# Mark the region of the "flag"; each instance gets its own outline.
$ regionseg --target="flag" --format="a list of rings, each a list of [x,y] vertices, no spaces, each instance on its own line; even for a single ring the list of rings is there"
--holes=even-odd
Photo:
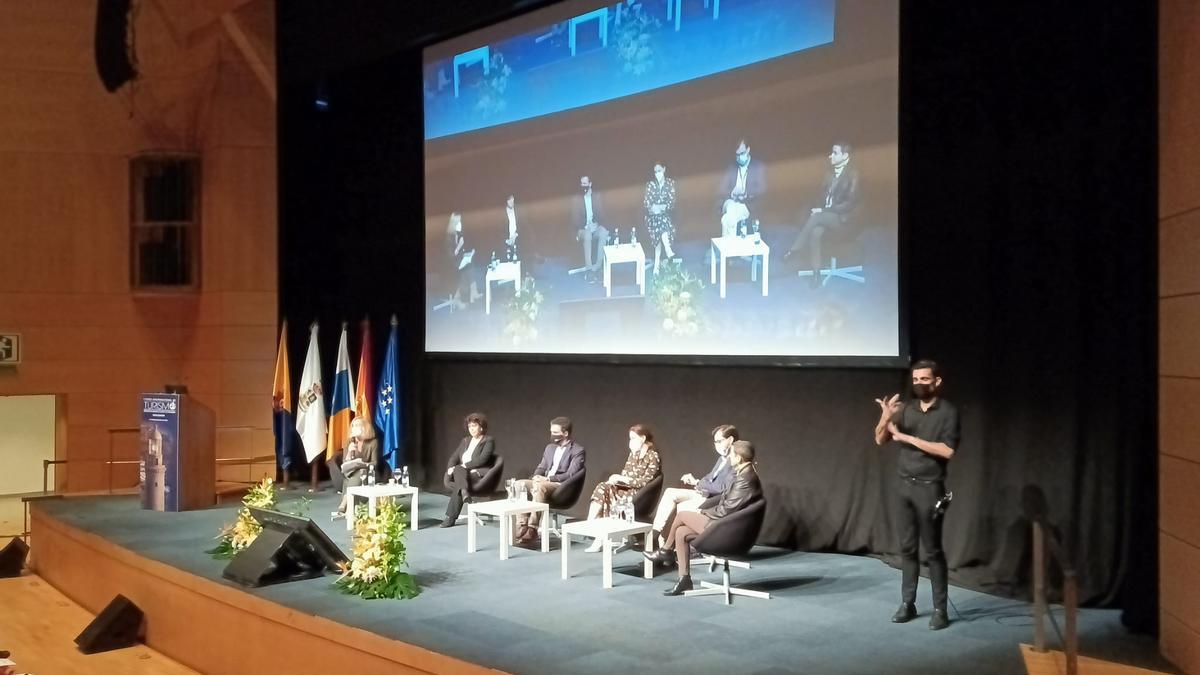
[[[404,464],[403,452],[400,446],[401,439],[400,396],[397,367],[398,355],[398,321],[394,315],[391,320],[391,328],[384,362],[379,379],[379,385],[375,415],[375,424],[380,433],[380,450],[394,471]]]
[[[351,407],[351,395],[354,390],[353,380],[350,370],[347,342],[346,324],[343,322],[336,361],[330,408],[330,415],[327,435],[326,454],[327,459],[333,458],[335,454],[347,446],[350,435]]]
[[[304,449],[307,462],[311,462],[320,455],[325,446],[327,429],[324,396],[321,380],[321,368],[317,337],[318,327],[315,321],[310,330],[310,340],[305,359],[297,402],[296,431],[300,436]]]
[[[363,320],[362,325],[362,345],[358,370],[358,382],[355,392],[353,408],[355,419],[363,419],[365,423],[373,423],[370,398],[374,393],[371,351],[370,326],[369,320]]]
[[[275,451],[278,467],[282,470],[287,470],[292,463],[294,427],[288,350],[287,345],[287,324],[285,319],[282,326],[279,342],[272,394],[273,420],[273,430],[275,442]]]

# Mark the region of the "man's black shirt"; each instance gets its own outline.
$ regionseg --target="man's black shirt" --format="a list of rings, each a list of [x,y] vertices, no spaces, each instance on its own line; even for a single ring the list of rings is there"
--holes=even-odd
[[[901,432],[929,442],[946,444],[950,448],[957,450],[960,437],[959,415],[956,406],[939,397],[926,411],[921,410],[920,401],[914,400],[904,405],[891,419]],[[925,481],[940,481],[945,479],[947,459],[928,454],[908,443],[902,443],[897,464],[898,470],[902,476]]]

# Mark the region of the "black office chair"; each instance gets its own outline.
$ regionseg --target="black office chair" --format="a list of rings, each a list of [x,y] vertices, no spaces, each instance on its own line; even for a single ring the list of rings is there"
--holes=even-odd
[[[580,472],[577,476],[560,484],[559,488],[550,495],[548,500],[549,512],[548,517],[550,533],[561,537],[561,527],[563,523],[569,516],[566,512],[573,508],[580,498],[585,484],[586,470]]]
[[[660,473],[635,492],[632,498],[635,520],[639,522],[651,522],[657,505],[661,497],[664,485],[664,475],[660,469]],[[637,541],[644,549],[645,545],[645,535],[637,535],[631,539],[628,539],[614,550],[614,554],[633,548],[632,542]]]
[[[700,563],[708,562],[710,573],[719,562],[723,569],[723,584],[700,581],[701,589],[685,591],[684,596],[724,595],[726,605],[730,604],[734,595],[770,599],[770,593],[730,586],[730,566],[748,569],[752,566],[745,558],[755,543],[760,532],[766,512],[766,500],[759,498],[738,511],[713,522],[691,542],[692,548],[708,558]]]
[[[468,479],[468,498],[483,496],[489,496],[495,493],[502,479],[504,462],[502,456],[493,455],[492,463],[483,474],[476,479]],[[449,481],[450,475],[443,475],[443,485],[448,490],[452,489]],[[459,520],[467,517],[465,509],[459,516]]]
[[[656,477],[652,479],[636,492],[632,498],[636,520],[646,522],[653,518],[654,512],[662,494],[664,483],[664,475],[660,472]]]
[[[493,455],[492,464],[477,479],[471,478],[468,482],[468,495],[472,497],[479,496],[487,496],[496,492],[502,478],[504,462],[502,456]],[[451,489],[449,481],[450,475],[443,475],[443,484],[447,490]]]

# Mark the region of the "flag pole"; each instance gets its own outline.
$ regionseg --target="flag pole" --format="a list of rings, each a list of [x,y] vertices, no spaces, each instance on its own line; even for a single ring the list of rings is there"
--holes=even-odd
[[[319,474],[318,464],[320,460],[320,455],[311,462],[311,482],[309,492],[318,492]],[[310,326],[310,333],[313,328],[318,327],[318,322],[315,318]]]

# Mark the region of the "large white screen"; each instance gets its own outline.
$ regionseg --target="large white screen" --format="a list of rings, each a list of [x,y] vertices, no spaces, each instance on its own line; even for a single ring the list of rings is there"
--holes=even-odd
[[[621,3],[566,2],[430,47],[424,53],[426,293],[427,352],[810,357],[900,357],[897,248],[898,2],[894,0],[647,0]]]

